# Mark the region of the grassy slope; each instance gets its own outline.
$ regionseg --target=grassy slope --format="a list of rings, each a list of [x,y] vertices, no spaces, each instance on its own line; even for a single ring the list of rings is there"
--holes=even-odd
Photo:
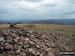
[[[62,31],[72,32],[75,33],[75,26],[64,25],[60,25],[50,24],[32,24],[36,26],[34,28],[33,26],[29,27],[27,26],[31,24],[17,24],[18,26],[27,28],[28,29],[29,28],[30,29],[43,31],[55,30]],[[0,28],[4,28],[9,27],[9,24],[0,24]]]
[[[65,25],[61,25],[49,24],[32,24],[36,26],[34,27],[28,27],[26,26],[31,24],[18,24],[18,26],[22,26],[27,28],[28,30],[28,28],[33,30],[46,31],[47,32],[48,31],[55,30],[59,31],[63,31],[71,33],[75,33],[75,26]]]
[[[0,24],[0,28],[5,28],[9,27],[9,24]]]

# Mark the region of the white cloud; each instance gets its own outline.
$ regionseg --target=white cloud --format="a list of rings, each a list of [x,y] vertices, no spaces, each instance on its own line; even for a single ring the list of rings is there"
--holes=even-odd
[[[5,0],[0,0],[0,18],[4,18],[2,19],[6,18],[4,19],[8,18],[6,19],[12,19],[14,16],[15,19],[19,18],[20,19],[25,19],[26,18],[33,19],[31,18],[35,19],[33,18],[40,19],[45,19],[43,18],[48,19],[51,17],[52,18],[62,18],[71,17],[72,18],[73,16],[73,19],[75,14],[74,12],[72,16],[72,13],[69,12],[74,11],[75,11],[75,3],[74,5],[75,1],[73,3],[73,0],[37,0],[39,1],[31,0],[10,0],[12,1],[8,0],[7,1]],[[69,14],[70,15],[67,14],[68,12]]]

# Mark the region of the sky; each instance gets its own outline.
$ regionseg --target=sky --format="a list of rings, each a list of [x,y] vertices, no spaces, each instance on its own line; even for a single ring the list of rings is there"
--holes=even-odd
[[[30,20],[35,20],[50,19],[57,19],[68,18],[72,19],[75,18],[75,0],[0,0],[0,20],[13,20],[18,19],[19,20],[23,19]]]

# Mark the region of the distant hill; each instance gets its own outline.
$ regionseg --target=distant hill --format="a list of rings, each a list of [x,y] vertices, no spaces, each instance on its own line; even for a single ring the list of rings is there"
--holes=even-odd
[[[41,20],[33,20],[35,21],[31,20],[27,20],[23,19],[25,20],[3,20],[5,21],[0,20],[0,24],[13,23],[24,23],[29,24],[27,23],[32,24],[54,24],[67,25],[75,25],[75,19],[53,19]]]
[[[4,24],[13,23],[30,23],[32,21],[28,20],[23,19],[25,20],[20,19],[22,20],[0,20],[0,24]]]
[[[4,24],[5,22],[4,21],[0,21],[0,24]]]
[[[38,24],[56,24],[69,25],[75,25],[75,19],[51,19],[47,20],[42,20],[30,22],[33,24],[33,23]]]

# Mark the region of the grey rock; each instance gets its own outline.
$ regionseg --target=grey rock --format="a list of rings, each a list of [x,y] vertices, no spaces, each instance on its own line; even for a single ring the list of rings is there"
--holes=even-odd
[[[4,38],[2,37],[0,37],[0,41],[4,41]]]

